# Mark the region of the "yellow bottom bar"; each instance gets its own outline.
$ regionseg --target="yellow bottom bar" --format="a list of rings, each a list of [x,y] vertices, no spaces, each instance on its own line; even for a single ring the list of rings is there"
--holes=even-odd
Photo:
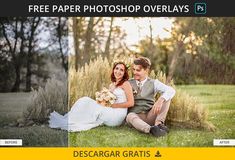
[[[55,160],[64,160],[87,159],[118,159],[127,159],[125,158],[132,159],[152,159],[157,160],[155,159],[168,160],[178,160],[176,159],[185,160],[207,160],[211,159],[216,160],[231,160],[235,159],[235,147],[213,148],[20,148],[0,148],[0,159],[3,160],[18,160],[16,159],[23,160],[50,160],[48,159]]]

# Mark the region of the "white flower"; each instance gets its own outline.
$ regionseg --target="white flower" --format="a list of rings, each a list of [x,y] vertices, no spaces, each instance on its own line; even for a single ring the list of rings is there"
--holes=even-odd
[[[111,100],[111,97],[107,96],[106,97],[105,95],[104,100],[107,101]]]
[[[113,100],[110,100],[110,104],[114,104],[115,100],[111,99]]]

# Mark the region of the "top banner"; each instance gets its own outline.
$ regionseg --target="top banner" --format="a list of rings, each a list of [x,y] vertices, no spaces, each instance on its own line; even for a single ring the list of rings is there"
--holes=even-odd
[[[235,12],[233,8],[232,1],[227,0],[223,1],[195,0],[130,0],[126,1],[122,0],[112,0],[114,1],[106,0],[53,0],[48,1],[42,0],[21,0],[19,1],[7,0],[0,5],[0,15],[3,16],[68,16],[109,16],[124,17],[128,16],[139,17],[178,17],[182,16],[189,17],[191,16],[196,17],[231,17],[235,15]]]

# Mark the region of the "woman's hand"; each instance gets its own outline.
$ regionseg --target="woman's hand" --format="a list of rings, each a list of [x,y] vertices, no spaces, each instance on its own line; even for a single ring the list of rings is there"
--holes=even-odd
[[[115,108],[117,108],[117,103],[116,105],[115,103],[110,106],[110,107]]]

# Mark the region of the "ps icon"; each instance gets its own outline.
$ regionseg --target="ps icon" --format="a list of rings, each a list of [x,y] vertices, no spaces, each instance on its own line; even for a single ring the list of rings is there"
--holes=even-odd
[[[196,3],[195,2],[194,7],[195,14],[206,14],[206,3]]]

